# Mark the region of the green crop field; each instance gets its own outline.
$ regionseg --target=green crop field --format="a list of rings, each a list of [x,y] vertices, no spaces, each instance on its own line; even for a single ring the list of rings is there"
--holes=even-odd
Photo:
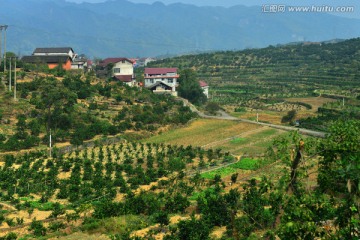
[[[222,178],[230,175],[234,173],[238,172],[239,169],[244,170],[256,170],[259,166],[258,160],[256,159],[248,158],[244,158],[239,161],[226,167],[225,167],[211,171],[206,172],[201,174],[202,177],[206,179],[213,179],[216,175],[220,175]]]
[[[187,146],[188,145],[216,148],[218,148],[236,155],[241,155],[245,153],[254,154],[264,153],[269,145],[270,146],[274,138],[275,137],[285,133],[281,130],[264,127],[253,124],[223,120],[209,119],[197,119],[188,126],[184,128],[175,129],[147,139],[144,139],[143,142],[156,143],[163,143],[181,145]]]

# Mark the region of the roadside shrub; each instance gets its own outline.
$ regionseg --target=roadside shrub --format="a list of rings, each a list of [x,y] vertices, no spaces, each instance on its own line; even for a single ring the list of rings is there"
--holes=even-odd
[[[41,236],[45,236],[46,234],[46,228],[44,227],[42,222],[38,221],[35,220],[37,219],[33,219],[33,220],[30,226],[29,230],[34,232],[33,233],[33,234],[38,237]]]
[[[55,231],[54,232],[59,230],[60,229],[66,228],[64,227],[66,226],[63,222],[58,221],[50,223],[49,228],[51,231]]]

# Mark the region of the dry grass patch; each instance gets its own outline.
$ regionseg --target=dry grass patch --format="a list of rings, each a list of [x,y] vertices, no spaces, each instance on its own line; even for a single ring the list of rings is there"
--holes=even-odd
[[[199,119],[194,121],[186,127],[173,130],[151,138],[144,140],[144,142],[161,143],[181,145],[185,145],[202,146],[210,143],[228,138],[235,135],[238,135],[247,131],[262,127],[257,125],[253,124],[224,120],[212,119]]]
[[[48,240],[56,240],[54,239],[63,240],[107,240],[111,239],[107,236],[103,234],[88,234],[81,232],[77,232],[70,235],[61,237],[48,238],[50,239]]]

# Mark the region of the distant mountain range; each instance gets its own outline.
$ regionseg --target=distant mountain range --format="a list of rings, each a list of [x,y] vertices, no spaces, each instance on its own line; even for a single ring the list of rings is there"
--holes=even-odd
[[[247,48],[255,48],[300,41],[321,41],[338,38],[346,39],[360,36],[360,19],[350,19],[322,13],[263,13],[261,7],[234,6],[229,8],[219,7],[200,7],[183,4],[175,4],[165,5],[159,2],[152,4],[138,4],[129,2],[125,0],[115,0],[102,3],[87,3],[77,4],[59,0],[0,0],[0,23],[9,25],[7,32],[7,50],[12,51],[20,55],[28,55],[37,47],[58,47],[71,46],[77,53],[86,55],[93,58],[118,57],[137,57],[152,56],[221,50],[235,50]]]

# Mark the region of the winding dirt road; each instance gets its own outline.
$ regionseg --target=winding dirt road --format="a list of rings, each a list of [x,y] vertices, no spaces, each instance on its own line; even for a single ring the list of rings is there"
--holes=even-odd
[[[325,132],[321,132],[307,129],[303,128],[293,127],[274,124],[259,122],[246,119],[239,118],[231,116],[227,113],[224,111],[218,111],[219,115],[215,116],[206,115],[205,113],[201,112],[192,104],[187,100],[179,97],[176,98],[184,103],[184,105],[190,107],[191,111],[196,113],[201,117],[203,118],[218,119],[235,121],[239,121],[244,122],[266,126],[287,131],[298,131],[300,134],[307,135],[320,138],[325,138],[326,134]]]

